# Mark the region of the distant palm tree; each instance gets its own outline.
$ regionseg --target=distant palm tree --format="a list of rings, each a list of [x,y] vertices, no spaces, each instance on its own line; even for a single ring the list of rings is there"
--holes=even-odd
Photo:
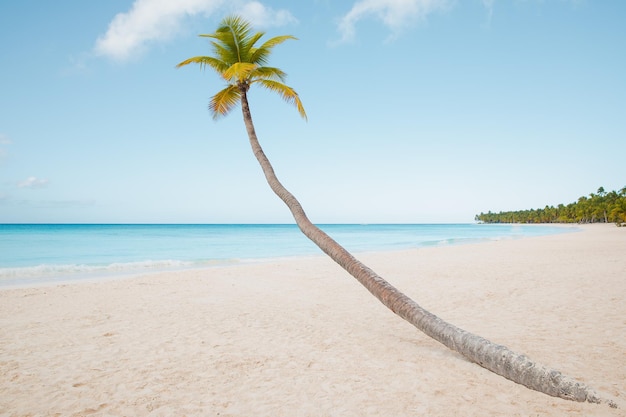
[[[200,36],[211,38],[214,56],[196,56],[179,63],[178,68],[192,63],[214,69],[226,82],[227,86],[212,97],[209,108],[215,118],[228,114],[237,104],[241,103],[245,125],[253,152],[262,168],[269,186],[288,206],[300,230],[324,252],[354,277],[387,307],[425,333],[453,350],[462,354],[472,361],[515,382],[550,395],[577,401],[600,402],[599,397],[590,388],[567,377],[556,371],[537,364],[525,357],[454,326],[425,310],[362,263],[309,220],[299,202],[279,181],[256,136],[247,97],[250,87],[255,84],[277,93],[288,102],[294,104],[302,117],[306,119],[306,113],[299,97],[295,90],[284,84],[286,74],[278,68],[266,66],[270,53],[274,47],[295,37],[287,35],[271,38],[259,46],[255,46],[265,33],[252,33],[251,24],[237,16],[229,16],[222,21],[215,33]]]

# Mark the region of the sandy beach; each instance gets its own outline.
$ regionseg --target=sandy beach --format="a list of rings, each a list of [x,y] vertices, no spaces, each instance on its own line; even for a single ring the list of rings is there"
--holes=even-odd
[[[0,290],[0,416],[493,416],[626,416],[626,229],[608,225],[588,225],[579,232],[532,238],[359,255],[361,260],[430,311],[457,325],[533,358],[593,387],[599,394],[616,402],[620,408],[567,401],[529,390],[481,368],[435,342],[386,309],[341,268],[322,256],[149,275],[101,282]]]

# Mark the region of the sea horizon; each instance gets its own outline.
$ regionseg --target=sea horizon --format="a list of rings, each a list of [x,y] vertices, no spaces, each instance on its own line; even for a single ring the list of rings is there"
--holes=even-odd
[[[0,227],[0,287],[32,285],[130,275],[185,269],[192,269],[266,261],[273,259],[320,255],[321,251],[301,233],[295,223],[28,223],[2,223]],[[576,228],[557,225],[483,224],[473,223],[374,223],[360,224],[329,223],[316,225],[354,254],[376,251],[389,251],[434,246],[464,244],[492,240],[511,239],[567,232]]]

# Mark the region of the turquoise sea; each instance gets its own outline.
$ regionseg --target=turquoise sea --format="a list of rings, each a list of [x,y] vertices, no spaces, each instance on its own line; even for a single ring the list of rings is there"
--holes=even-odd
[[[19,286],[64,281],[70,281],[174,269],[199,268],[221,265],[260,261],[268,259],[321,254],[320,250],[301,234],[296,225],[246,224],[177,225],[45,224],[0,224],[0,286]],[[319,227],[352,252],[385,251],[441,245],[450,245],[492,240],[509,239],[567,232],[572,228],[542,226],[467,224],[382,224],[362,225],[328,224]]]

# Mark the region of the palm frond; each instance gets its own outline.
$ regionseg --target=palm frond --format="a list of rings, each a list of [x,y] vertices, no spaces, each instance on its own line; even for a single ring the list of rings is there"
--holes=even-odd
[[[178,64],[177,68],[193,63],[198,64],[203,68],[208,66],[214,69],[221,77],[227,81],[228,86],[213,96],[209,104],[209,108],[214,118],[218,118],[229,113],[232,109],[241,99],[241,92],[248,89],[251,84],[257,83],[264,88],[279,94],[284,100],[295,106],[302,117],[307,118],[303,105],[297,93],[290,87],[284,84],[287,74],[278,68],[265,66],[274,47],[290,39],[298,39],[290,35],[277,36],[265,41],[260,47],[254,47],[266,33],[262,32],[253,33],[250,23],[238,16],[234,15],[224,18],[214,33],[198,35],[210,38],[214,56],[201,56],[190,58]]]
[[[255,64],[244,62],[237,62],[230,66],[227,70],[222,73],[223,78],[230,81],[234,83],[238,82],[242,82],[248,80],[257,67]]]
[[[228,46],[216,41],[210,41],[213,48],[214,57],[215,56],[221,60],[229,66],[233,63],[238,61],[238,57],[236,51],[234,51]]]
[[[199,36],[215,39],[216,41],[212,42],[216,55],[220,56],[222,60],[231,64],[237,62],[252,62],[251,57],[254,46],[265,33],[259,32],[251,34],[252,29],[250,24],[241,18],[236,16],[229,16],[223,20],[215,33],[209,34],[203,34]]]
[[[277,93],[287,102],[294,105],[297,109],[302,118],[307,119],[306,113],[302,103],[298,95],[294,89],[282,83],[272,80],[263,79],[254,81],[254,82],[259,83],[259,85],[273,92]]]
[[[283,71],[278,68],[270,67],[257,67],[251,75],[252,78],[257,79],[261,79],[274,80],[283,82],[287,79],[287,74]]]
[[[270,39],[264,42],[259,48],[267,49],[271,49],[280,44],[288,40],[297,40],[299,39],[291,35],[283,35],[281,36],[277,36]]]
[[[273,48],[278,45],[290,39],[296,40],[298,39],[290,35],[284,35],[282,36],[277,36],[270,39],[263,43],[260,47],[256,48],[252,55],[251,54],[250,62],[253,62],[262,65],[266,64],[268,60]]]
[[[236,52],[237,58],[236,62],[245,62],[243,58],[247,56],[247,48],[249,49],[248,43],[250,38],[250,33],[252,29],[250,23],[239,16],[232,15],[225,18],[215,33],[216,38],[220,40],[224,44],[230,48],[234,52]]]
[[[225,88],[214,95],[209,104],[209,109],[212,114],[214,119],[218,119],[219,117],[227,115],[240,100],[241,94],[237,86],[235,85],[230,85]]]
[[[248,39],[245,40],[245,46],[246,56],[242,58],[246,61],[244,62],[248,62],[257,63],[253,60],[254,52],[259,48],[253,47],[265,33],[263,32],[257,32]]]
[[[199,64],[202,70],[206,66],[210,67],[220,74],[224,72],[228,67],[224,62],[214,57],[208,56],[197,56],[185,60],[176,65],[176,69],[190,64]]]

